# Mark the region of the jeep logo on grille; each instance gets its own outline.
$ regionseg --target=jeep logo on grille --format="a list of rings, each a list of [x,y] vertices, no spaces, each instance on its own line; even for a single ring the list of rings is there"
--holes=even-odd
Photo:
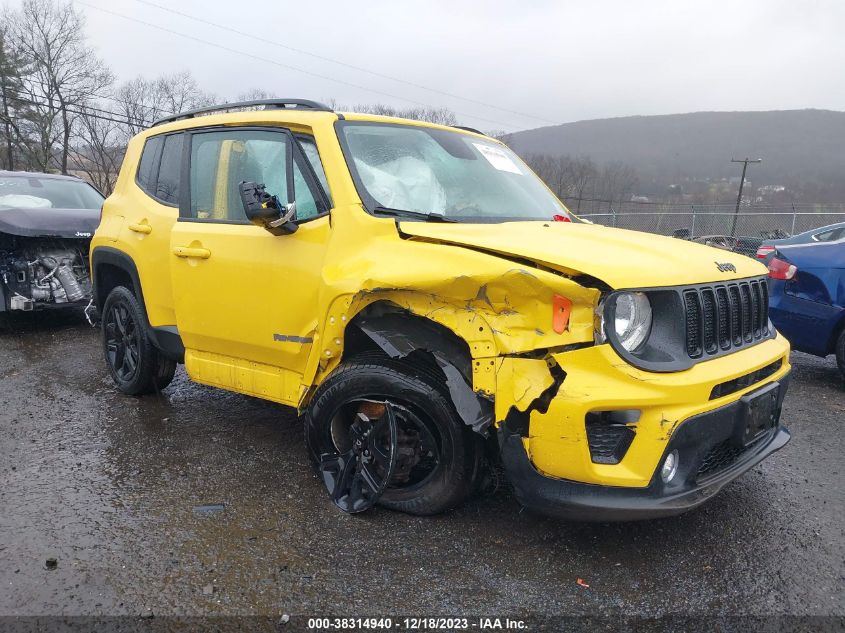
[[[734,264],[727,262],[715,262],[719,271],[724,272],[738,272]]]

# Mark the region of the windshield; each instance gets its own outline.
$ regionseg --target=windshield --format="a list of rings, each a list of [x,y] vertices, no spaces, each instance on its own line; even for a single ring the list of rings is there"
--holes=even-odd
[[[362,199],[371,213],[380,208],[441,216],[458,221],[485,222],[516,220],[550,220],[557,215],[571,219],[569,212],[528,167],[508,148],[494,141],[466,134],[425,127],[344,121],[338,127],[346,158]]]
[[[67,180],[54,178],[40,178],[36,176],[5,176],[0,178],[0,210],[12,208],[49,208],[72,209],[88,209],[97,210],[101,208],[104,199],[93,187],[82,181]]]

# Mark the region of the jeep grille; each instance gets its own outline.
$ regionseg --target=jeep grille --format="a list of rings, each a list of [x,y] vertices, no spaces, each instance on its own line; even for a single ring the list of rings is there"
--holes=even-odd
[[[721,284],[700,286],[685,290],[683,294],[685,314],[687,355],[692,359],[754,344],[769,336],[768,305],[768,290],[765,278]]]

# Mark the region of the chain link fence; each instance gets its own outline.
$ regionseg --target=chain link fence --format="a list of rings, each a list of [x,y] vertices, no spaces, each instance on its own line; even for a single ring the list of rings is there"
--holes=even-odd
[[[724,236],[747,237],[756,239],[792,235],[815,228],[845,221],[845,204],[797,204],[741,207],[737,215],[734,205],[722,204],[706,205],[672,204],[630,202],[618,203],[590,200],[588,206],[582,203],[580,214],[574,200],[565,201],[571,210],[583,218],[599,224],[691,239],[709,236]]]

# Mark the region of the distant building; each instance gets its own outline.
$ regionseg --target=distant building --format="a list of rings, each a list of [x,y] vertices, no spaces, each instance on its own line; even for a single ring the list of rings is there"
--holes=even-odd
[[[786,190],[786,187],[782,185],[766,185],[758,188],[758,194],[765,196],[783,192]]]

